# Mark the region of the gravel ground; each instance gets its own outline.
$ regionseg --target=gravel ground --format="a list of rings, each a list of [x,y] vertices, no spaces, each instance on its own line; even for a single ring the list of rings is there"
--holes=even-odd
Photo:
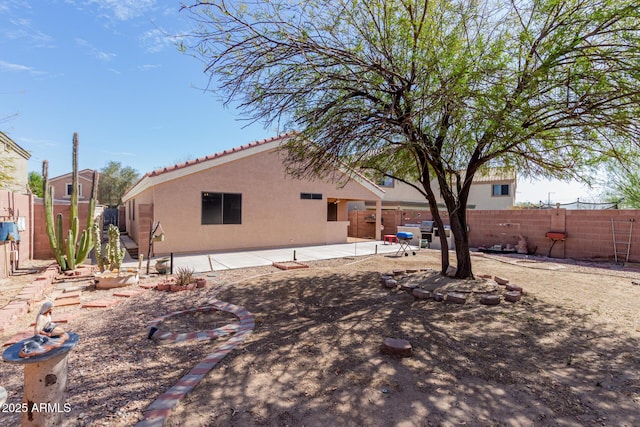
[[[213,342],[170,344],[148,339],[146,325],[153,319],[173,311],[201,306],[214,297],[248,308],[256,318],[256,329],[243,345],[222,360],[178,406],[168,424],[174,426],[260,426],[264,425],[423,426],[635,426],[640,418],[640,356],[637,351],[640,337],[640,285],[640,273],[607,265],[525,257],[473,256],[475,273],[503,277],[525,289],[521,301],[485,307],[472,297],[463,305],[416,299],[405,291],[381,287],[379,274],[401,269],[438,268],[439,252],[422,249],[414,256],[398,258],[379,256],[324,261],[310,264],[310,268],[286,271],[265,267],[218,272],[204,289],[174,293],[151,291],[106,309],[61,308],[58,312],[78,315],[66,327],[80,335],[80,344],[70,353],[67,399],[72,411],[64,416],[64,426],[131,426],[141,419],[143,410],[224,339]],[[173,331],[195,331],[234,321],[233,315],[190,315],[173,318],[163,326]],[[22,367],[3,363],[0,372],[0,384],[8,390],[8,403],[19,403],[22,395]],[[410,274],[407,279],[425,288],[468,289],[469,283],[459,283],[426,272]],[[400,358],[381,354],[380,345],[386,337],[407,339],[413,345],[412,357]],[[0,297],[7,302],[29,275],[25,273],[1,288]],[[110,298],[113,291],[83,291],[82,300]],[[0,413],[0,425],[19,425],[19,414]],[[27,329],[35,314],[31,313],[17,323],[15,330]]]

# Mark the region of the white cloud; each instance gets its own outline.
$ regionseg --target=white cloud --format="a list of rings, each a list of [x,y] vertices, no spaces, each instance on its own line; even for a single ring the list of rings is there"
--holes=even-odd
[[[9,40],[25,39],[31,41],[34,47],[38,48],[41,47],[49,48],[54,46],[53,39],[52,37],[34,28],[32,24],[31,20],[22,18],[13,18],[8,21],[13,25],[13,28],[7,28],[3,29],[3,36]]]
[[[125,21],[141,16],[152,10],[156,3],[156,0],[89,0],[87,4],[96,5],[102,10],[106,10],[118,20]]]
[[[162,66],[158,64],[145,64],[137,67],[138,69],[142,71],[146,71],[154,69],[159,68]]]
[[[96,48],[92,44],[85,40],[80,38],[75,39],[77,45],[84,48],[88,50],[88,52],[96,58],[100,60],[105,62],[109,61],[115,57],[116,57],[116,54],[104,52]]]
[[[181,36],[177,36],[171,35],[164,31],[156,28],[143,33],[140,39],[143,46],[148,52],[155,53],[162,51],[165,47],[171,46],[171,47],[175,46],[176,42],[180,40]]]
[[[31,67],[19,64],[10,63],[5,61],[0,60],[0,72],[27,72],[33,74],[45,74],[44,72],[38,71]]]

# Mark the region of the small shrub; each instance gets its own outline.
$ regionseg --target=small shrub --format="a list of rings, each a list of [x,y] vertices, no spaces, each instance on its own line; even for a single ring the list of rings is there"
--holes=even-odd
[[[192,282],[195,271],[192,267],[181,267],[177,269],[176,278],[176,284],[181,286],[185,286]]]

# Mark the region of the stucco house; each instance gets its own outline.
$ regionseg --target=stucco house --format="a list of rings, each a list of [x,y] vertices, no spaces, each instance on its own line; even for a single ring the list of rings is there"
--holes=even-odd
[[[516,187],[517,183],[515,169],[490,169],[483,174],[476,174],[472,183],[467,205],[467,209],[482,210],[502,210],[512,208],[515,203]],[[428,203],[423,195],[410,185],[389,178],[385,178],[376,183],[385,190],[382,202],[382,209],[403,210],[429,210]],[[435,191],[439,209],[446,208],[439,192],[437,181],[433,180],[432,185]],[[374,209],[373,205],[369,202],[352,204],[351,209],[355,210]]]
[[[0,189],[23,194],[28,193],[28,161],[31,154],[22,148],[3,132],[0,131],[0,157],[5,161],[0,167],[4,167],[4,172],[12,178],[7,182],[0,183]]]
[[[53,189],[55,199],[70,199],[72,190],[72,172],[52,178],[49,178],[49,184]],[[94,170],[90,169],[84,169],[79,171],[78,172],[78,181],[79,189],[78,199],[79,201],[88,200],[91,198],[91,194]]]
[[[164,235],[162,241],[153,242],[155,254],[217,251],[304,245],[343,243],[347,241],[349,221],[347,203],[353,201],[367,201],[380,208],[384,191],[374,183],[355,173],[350,180],[340,179],[342,183],[297,179],[286,174],[281,152],[277,148],[288,138],[285,134],[145,174],[123,197],[126,215],[126,229],[130,237],[136,242],[141,253],[145,253],[149,246],[151,227],[159,224]],[[347,175],[342,171],[336,171],[344,179]]]

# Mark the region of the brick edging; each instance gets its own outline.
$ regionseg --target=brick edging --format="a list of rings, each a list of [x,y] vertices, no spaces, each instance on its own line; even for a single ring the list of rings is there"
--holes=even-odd
[[[177,311],[155,319],[150,322],[148,328],[157,328],[165,319],[175,316],[194,312],[223,311],[233,314],[240,320],[239,324],[229,324],[217,329],[204,331],[178,334],[158,331],[157,338],[171,340],[175,342],[209,339],[214,339],[232,333],[236,334],[218,347],[201,361],[185,375],[172,387],[157,398],[143,411],[143,420],[136,424],[137,427],[163,426],[173,410],[177,405],[208,373],[221,360],[245,340],[253,331],[255,324],[253,315],[243,307],[213,299],[208,302],[212,305],[188,310]]]
[[[0,309],[0,334],[4,334],[9,329],[14,326],[14,323],[18,318],[31,311],[34,303],[43,299],[45,292],[59,273],[58,265],[54,263],[49,266],[40,274],[35,278],[33,282],[22,289],[20,293],[15,296],[8,304]]]

